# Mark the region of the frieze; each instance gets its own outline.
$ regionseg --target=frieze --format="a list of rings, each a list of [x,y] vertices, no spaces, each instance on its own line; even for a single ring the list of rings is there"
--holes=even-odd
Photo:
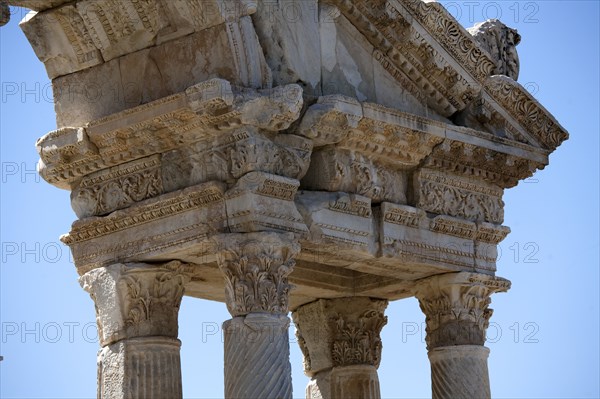
[[[370,198],[374,202],[388,201],[398,203],[406,203],[407,177],[405,172],[394,167],[379,163],[358,152],[339,149],[332,147],[325,147],[315,151],[312,156],[310,168],[302,181],[302,187],[307,189],[331,191],[340,191],[362,195]]]
[[[135,212],[121,211],[123,215],[116,212],[107,217],[96,217],[75,221],[69,234],[61,237],[61,241],[67,245],[71,245],[103,236],[119,231],[184,212],[192,209],[205,207],[212,203],[223,201],[224,197],[224,185],[217,183],[208,183],[161,197],[147,204],[142,203],[136,206]]]
[[[435,214],[452,216],[461,218],[471,221],[482,221],[501,224],[504,218],[504,204],[502,200],[503,190],[487,183],[450,174],[426,169],[422,169],[414,174],[414,192],[416,207]]]
[[[308,169],[312,147],[311,141],[303,137],[288,134],[279,135],[272,139],[260,133],[253,127],[243,127],[223,134],[215,138],[198,142],[163,154],[162,163],[162,171],[166,190],[170,191],[192,185],[213,180],[225,182],[231,185],[239,178],[250,172],[262,172],[297,179],[303,177]]]
[[[160,195],[163,191],[160,157],[156,155],[151,157],[135,161],[86,176],[81,181],[71,192],[71,203],[74,211],[79,218],[104,215],[113,211],[127,207],[137,202]]]
[[[62,188],[69,188],[81,177],[106,168],[189,145],[199,141],[217,138],[225,125],[228,131],[239,124],[277,130],[286,128],[299,117],[302,106],[302,90],[295,84],[260,92],[250,89],[233,89],[227,81],[217,79],[191,87],[185,92],[173,95],[90,122],[85,128],[65,128],[47,135],[38,140],[37,148],[42,159],[39,168],[45,180]],[[218,116],[226,121],[215,125],[211,115],[207,115],[205,103],[216,102],[232,109]],[[309,142],[300,143],[301,139],[289,139],[281,138],[280,143],[300,144],[306,152],[311,150]],[[302,155],[305,159],[295,159],[295,154],[283,154],[280,163],[288,164],[307,159],[306,154]],[[258,111],[266,107],[270,112],[259,116]],[[223,111],[221,106],[211,112],[219,113]],[[302,174],[302,165],[295,173]],[[240,121],[234,123],[231,118]]]

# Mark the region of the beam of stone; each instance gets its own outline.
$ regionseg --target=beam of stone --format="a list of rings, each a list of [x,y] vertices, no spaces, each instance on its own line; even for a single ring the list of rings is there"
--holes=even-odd
[[[80,283],[93,299],[95,304],[101,349],[98,354],[98,397],[109,399],[142,398],[146,399],[181,398],[182,394],[180,355],[181,342],[177,339],[178,331],[178,312],[184,292],[184,285],[189,279],[178,261],[161,265],[135,264],[117,264],[92,270],[80,278]]]
[[[110,398],[139,397],[181,397],[177,311],[185,286],[187,294],[226,302],[233,318],[225,323],[225,393],[227,397],[292,398],[288,332],[289,276],[297,259],[299,264],[290,280],[298,284],[293,296],[301,342],[312,381],[306,394],[312,398],[379,398],[377,371],[381,349],[380,334],[386,300],[417,296],[427,317],[434,397],[490,397],[485,332],[491,311],[487,309],[490,293],[508,289],[508,281],[494,277],[498,245],[510,231],[504,221],[503,191],[548,165],[548,157],[569,135],[548,111],[518,83],[517,32],[493,20],[466,31],[439,2],[416,0],[290,0],[285,4],[268,0],[0,0],[0,26],[8,20],[7,5],[32,8],[20,25],[52,81],[58,128],[37,141],[40,174],[51,184],[71,191],[71,203],[78,219],[63,240],[71,248],[82,284],[95,299],[101,336],[99,396]],[[177,263],[162,264],[175,259],[188,264],[183,273]],[[291,25],[288,11],[301,12]]]
[[[334,299],[322,299],[300,307],[293,312],[293,317],[297,330],[298,342],[303,353],[305,374],[311,378],[306,390],[306,399],[317,398],[324,399],[343,398],[379,399],[381,395],[377,370],[380,364],[382,347],[380,333],[387,321],[384,311],[388,302],[384,300],[361,297],[349,297]]]
[[[505,279],[481,274],[462,272],[434,276],[420,281],[416,287],[416,293],[420,306],[426,317],[426,341],[431,367],[432,393],[433,399],[457,398],[491,398],[487,361],[490,350],[484,346],[486,332],[493,310],[489,308],[491,294],[495,292],[506,292],[510,287],[510,282]]]
[[[294,259],[301,249],[293,234],[275,233],[254,233],[226,234],[218,236],[214,239],[217,243],[217,262],[225,278],[225,290],[227,307],[233,318],[225,322],[223,328],[225,332],[225,398],[292,398],[291,365],[289,359],[289,338],[288,297],[290,288],[288,277],[295,263]]]

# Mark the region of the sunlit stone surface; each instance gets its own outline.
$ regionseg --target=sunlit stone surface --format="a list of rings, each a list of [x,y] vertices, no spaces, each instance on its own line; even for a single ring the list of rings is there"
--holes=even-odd
[[[52,81],[58,129],[38,139],[39,170],[46,182],[71,192],[71,204],[78,218],[62,240],[71,248],[82,286],[94,300],[102,346],[98,359],[99,398],[182,398],[177,317],[182,295],[224,302],[233,318],[225,322],[225,397],[292,398],[288,330],[292,310],[308,378],[307,398],[380,398],[377,368],[384,353],[380,333],[387,321],[384,312],[387,302],[416,296],[427,319],[427,338],[434,398],[491,397],[484,335],[492,313],[489,307],[492,293],[508,291],[511,282],[496,276],[497,245],[511,232],[504,222],[503,192],[547,165],[549,155],[569,136],[562,127],[519,83],[518,32],[493,19],[465,31],[439,3],[416,0],[291,0],[287,3],[262,0],[2,0],[0,25],[9,21],[8,4],[33,9],[20,25]],[[290,22],[289,5],[297,11]]]

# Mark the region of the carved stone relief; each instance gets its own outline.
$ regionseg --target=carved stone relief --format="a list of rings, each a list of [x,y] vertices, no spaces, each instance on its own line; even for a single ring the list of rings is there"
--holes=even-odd
[[[502,278],[487,275],[470,273],[451,273],[435,276],[418,282],[414,293],[418,299],[422,310],[426,316],[427,346],[429,350],[441,347],[459,345],[483,345],[485,341],[485,335],[493,310],[488,308],[491,301],[490,295],[495,292],[506,292],[510,287],[510,281]]]
[[[294,259],[300,251],[300,247],[292,234],[264,233],[252,233],[248,234],[231,234],[214,237],[217,249],[217,261],[225,279],[226,306],[233,317],[244,316],[250,313],[261,312],[286,315],[288,311],[288,299],[290,288],[288,277],[292,271],[295,263]]]
[[[472,221],[483,221],[500,224],[504,221],[504,204],[502,200],[503,190],[497,187],[483,182],[454,175],[421,168],[415,175],[414,180],[415,190],[414,194],[416,207],[432,213],[457,217]]]
[[[330,299],[323,299],[300,307],[293,312],[293,316],[299,345],[305,357],[304,362],[305,373],[311,376],[334,367],[342,367],[356,365],[370,365],[376,368],[380,365],[382,344],[380,337],[380,332],[387,322],[384,311],[387,306],[387,301],[361,297]]]
[[[496,19],[491,19],[474,26],[467,30],[492,57],[496,63],[493,74],[498,74],[505,75],[516,81],[519,75],[519,69],[520,65],[516,46],[521,42],[521,37],[516,30],[508,27],[500,21]]]
[[[357,152],[345,150],[338,150],[333,147],[325,147],[314,152],[308,172],[302,181],[302,187],[306,189],[329,191],[333,192],[338,191],[353,193],[368,197],[374,202],[387,201],[406,204],[407,178],[406,172],[381,164],[376,163],[367,157]]]
[[[93,270],[83,275],[80,279],[81,285],[91,296],[95,303],[100,341],[103,347],[123,339],[152,336],[162,336],[176,338],[178,331],[178,324],[177,319],[179,308],[184,292],[184,284],[189,281],[189,276],[185,273],[185,269],[180,262],[172,262],[162,265],[134,264],[117,264]]]

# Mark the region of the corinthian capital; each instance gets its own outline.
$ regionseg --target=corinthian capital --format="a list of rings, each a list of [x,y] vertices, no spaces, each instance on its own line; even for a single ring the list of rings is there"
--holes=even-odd
[[[426,316],[427,346],[429,350],[444,346],[465,345],[484,345],[486,332],[493,310],[489,308],[491,294],[498,292],[506,292],[510,287],[510,281],[502,278],[481,274],[463,272],[443,274],[424,279],[417,284],[416,293],[421,308]]]
[[[350,298],[322,299],[302,306],[293,312],[293,317],[297,330],[298,343],[304,355],[304,363],[305,373],[310,376],[335,367],[362,365],[378,367],[381,359],[382,343],[380,337],[380,332],[387,322],[384,312],[388,304],[387,300],[375,299],[364,297],[348,297]]]
[[[279,314],[288,314],[288,296],[290,288],[288,277],[292,271],[295,264],[294,258],[300,251],[300,246],[292,234],[266,233],[224,234],[215,238],[217,245],[217,262],[225,277],[225,290],[227,307],[233,317],[242,316],[255,312],[261,312]]]
[[[163,265],[135,264],[117,264],[106,267],[95,269],[83,275],[80,279],[80,284],[90,295],[95,303],[99,334],[101,345],[105,346],[127,338],[158,336],[177,338],[178,330],[178,312],[184,292],[184,284],[189,281],[189,276],[183,271],[184,267],[178,262],[171,262]]]

